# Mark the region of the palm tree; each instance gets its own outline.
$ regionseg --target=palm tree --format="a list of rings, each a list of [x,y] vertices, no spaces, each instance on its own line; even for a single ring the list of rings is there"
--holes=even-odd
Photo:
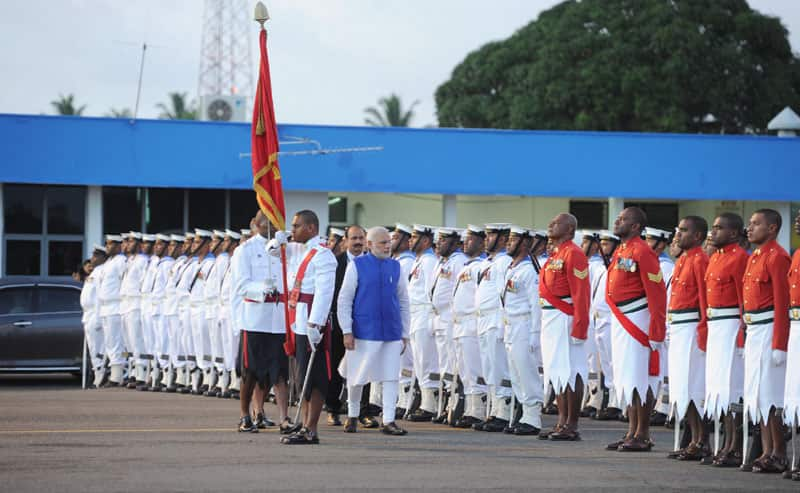
[[[373,107],[369,107],[364,110],[368,117],[364,120],[366,124],[373,126],[381,126],[408,127],[414,115],[413,109],[419,102],[418,100],[413,102],[407,111],[403,111],[400,97],[393,93],[390,96],[379,99],[378,105],[380,109]]]
[[[132,112],[129,108],[125,108],[121,109],[111,108],[109,112],[104,115],[104,116],[112,118],[132,118]]]
[[[56,109],[58,115],[66,115],[81,116],[87,105],[83,105],[77,108],[75,106],[74,95],[70,94],[66,96],[59,94],[59,100],[51,101],[51,105]]]
[[[187,93],[169,92],[170,106],[160,103],[156,106],[163,111],[158,117],[162,119],[172,119],[193,120],[197,120],[197,111],[193,102],[187,104]]]

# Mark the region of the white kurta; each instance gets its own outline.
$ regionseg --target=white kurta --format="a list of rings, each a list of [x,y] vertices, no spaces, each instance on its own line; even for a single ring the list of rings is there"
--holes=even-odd
[[[737,319],[708,320],[708,336],[706,352],[706,370],[705,375],[706,389],[704,402],[706,415],[718,419],[722,412],[727,413],[731,403],[738,403],[743,393],[744,367],[744,359],[736,352],[736,341],[741,321]]]
[[[346,351],[339,368],[339,372],[347,381],[348,386],[361,385],[371,382],[378,382],[397,381],[400,370],[401,353],[403,349],[403,340],[368,340],[355,338],[355,349]],[[339,294],[337,305],[337,313],[339,324],[344,334],[352,334],[353,324],[352,316],[355,297],[358,284],[358,272],[355,262],[350,262],[347,267]],[[396,284],[396,295],[398,300],[402,325],[402,338],[408,340],[410,322],[407,278],[401,275]]]

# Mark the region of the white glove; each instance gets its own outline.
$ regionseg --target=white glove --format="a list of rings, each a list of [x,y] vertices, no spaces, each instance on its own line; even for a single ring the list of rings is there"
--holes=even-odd
[[[658,342],[650,340],[649,343],[652,351],[657,351],[663,346],[663,342]]]
[[[570,344],[573,345],[581,345],[585,343],[586,341],[585,339],[581,339],[574,337],[570,336]]]
[[[786,362],[786,357],[787,353],[784,351],[776,349],[772,349],[772,360],[773,366],[783,366]]]
[[[318,327],[309,324],[307,328],[307,336],[310,343],[315,346],[321,341],[322,335]]]
[[[278,245],[284,245],[288,243],[288,234],[284,231],[276,231],[274,237],[274,239]]]

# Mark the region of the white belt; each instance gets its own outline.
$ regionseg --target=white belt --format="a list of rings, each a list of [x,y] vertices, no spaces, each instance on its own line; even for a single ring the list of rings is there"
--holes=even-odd
[[[506,314],[506,316],[505,317],[507,321],[521,321],[526,320],[531,318],[531,314],[528,312],[524,312],[526,313],[512,314]]]
[[[478,314],[476,313],[470,313],[468,314],[457,314],[453,317],[453,321],[454,323],[458,323],[467,321],[475,319],[477,319]]]
[[[667,317],[667,321],[671,324],[678,324],[694,322],[699,322],[700,318],[700,314],[698,310],[692,309],[688,310],[684,310],[668,311]]]
[[[737,320],[741,316],[739,308],[737,307],[720,308],[708,307],[706,313],[708,320],[732,319],[736,318]]]
[[[754,312],[745,312],[744,318],[745,322],[749,325],[756,325],[772,323],[774,320],[774,309],[767,309]]]
[[[545,298],[540,298],[539,301],[540,306],[544,309],[555,309],[558,308],[548,302]],[[569,304],[572,304],[572,300],[571,297],[565,297],[567,298],[562,298],[562,301]]]

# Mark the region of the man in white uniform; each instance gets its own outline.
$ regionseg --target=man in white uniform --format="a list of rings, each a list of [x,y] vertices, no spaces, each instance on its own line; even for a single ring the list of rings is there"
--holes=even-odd
[[[137,232],[130,232],[128,236],[127,251],[128,257],[126,270],[121,285],[121,297],[120,310],[122,317],[127,350],[131,367],[135,371],[134,375],[129,374],[127,388],[132,389],[145,383],[146,371],[149,362],[144,356],[144,341],[141,318],[141,295],[140,290],[143,278],[149,263],[149,257],[141,251],[142,234]]]
[[[414,363],[412,347],[409,343],[401,356],[401,364],[399,382],[400,387],[398,404],[396,412],[401,418],[417,409],[413,406],[415,393],[414,382]],[[415,259],[415,255],[411,252],[409,242],[413,229],[405,224],[397,223],[392,233],[392,257],[400,263],[401,274],[408,282]]]
[[[216,241],[216,246],[212,252],[215,256],[214,265],[210,272],[209,277],[204,287],[206,324],[208,324],[209,344],[208,352],[212,359],[208,382],[208,388],[204,394],[209,397],[216,397],[222,392],[218,386],[220,377],[224,372],[224,355],[222,335],[220,331],[219,314],[220,316],[219,303],[222,281],[229,264],[229,255],[227,251],[231,240],[225,231],[214,230],[213,235]]]
[[[107,376],[105,370],[105,356],[102,326],[100,321],[98,299],[98,288],[101,281],[103,264],[106,260],[105,247],[98,245],[94,245],[91,261],[91,272],[84,281],[80,297],[80,302],[83,312],[82,319],[89,355],[94,376],[93,386],[97,388],[101,386]]]
[[[109,385],[118,386],[123,383],[123,367],[126,363],[122,321],[120,312],[121,290],[121,282],[125,272],[126,264],[126,257],[121,251],[122,237],[118,235],[106,235],[106,250],[108,259],[104,264],[102,276],[99,284],[98,291],[99,314],[103,332],[105,352],[110,368]]]
[[[216,258],[212,252],[220,240],[214,238],[211,232],[200,229],[195,229],[194,253],[198,260],[198,268],[189,286],[190,340],[197,367],[192,373],[191,390],[191,395],[203,395],[211,379],[212,363],[209,329],[206,314],[205,286],[212,272]]]
[[[218,397],[227,398],[231,397],[230,387],[232,374],[235,368],[236,355],[238,346],[233,347],[233,334],[231,302],[232,288],[232,255],[238,247],[241,234],[229,229],[225,231],[228,247],[226,252],[230,260],[227,264],[221,280],[219,296],[217,300],[219,323],[219,331],[221,342],[222,360],[223,360],[220,379]]]

